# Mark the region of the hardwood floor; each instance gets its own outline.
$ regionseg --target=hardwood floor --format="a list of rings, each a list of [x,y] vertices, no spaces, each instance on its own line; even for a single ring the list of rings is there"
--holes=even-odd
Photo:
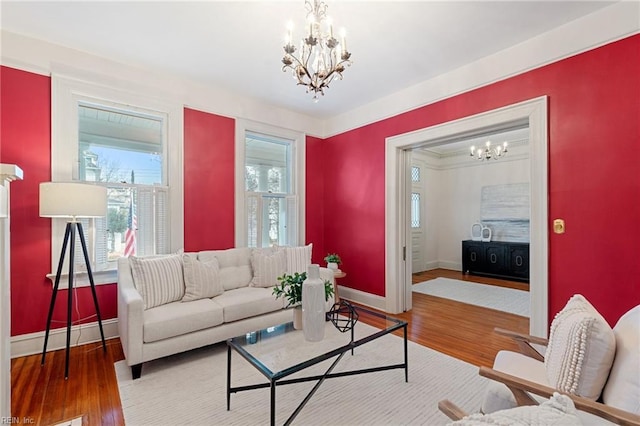
[[[113,364],[125,358],[118,338],[107,341],[107,353],[103,352],[101,344],[92,344],[75,347],[71,350],[69,379],[64,381],[65,352],[61,350],[48,353],[44,367],[40,365],[40,354],[12,359],[12,415],[36,425],[51,425],[82,416],[84,425],[123,425],[124,421]],[[408,336],[410,340],[476,365],[491,366],[496,353],[502,349],[517,350],[515,344],[503,337],[493,334],[492,330],[497,327],[528,333],[529,327],[528,318],[418,293],[413,293],[413,310],[395,316],[408,322]],[[417,283],[438,277],[446,277],[519,289],[528,291],[528,284],[464,275],[458,272],[439,269],[413,275],[413,282]],[[361,315],[360,320],[375,326],[377,318]]]

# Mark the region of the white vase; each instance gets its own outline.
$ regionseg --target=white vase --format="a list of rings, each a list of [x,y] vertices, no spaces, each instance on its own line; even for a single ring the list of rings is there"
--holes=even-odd
[[[314,342],[320,341],[324,338],[325,322],[325,296],[324,283],[319,274],[319,265],[313,264],[308,266],[307,271],[307,279],[303,282],[302,289],[303,332],[306,340]]]
[[[328,262],[327,264],[327,268],[333,270],[337,270],[338,268],[338,264],[335,262]]]
[[[302,306],[297,306],[293,308],[293,325],[294,329],[299,330],[303,328],[303,323]]]

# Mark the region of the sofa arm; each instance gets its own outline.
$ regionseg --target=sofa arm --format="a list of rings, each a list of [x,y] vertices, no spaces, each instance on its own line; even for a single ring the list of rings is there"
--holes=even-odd
[[[536,394],[549,399],[557,389],[552,388],[483,366],[479,371],[479,375],[505,384],[510,389],[519,405],[537,405],[537,401],[532,399],[528,392]],[[571,398],[577,410],[578,409],[593,414],[613,423],[623,425],[640,425],[640,415],[609,406],[583,397],[561,392]]]
[[[132,366],[143,362],[143,317],[144,305],[142,297],[135,287],[128,258],[120,258],[118,261],[118,330],[124,354],[125,354],[127,365]]]
[[[548,346],[548,339],[538,337],[526,334],[524,334],[500,328],[494,328],[494,333],[511,338],[517,345],[520,353],[540,361],[544,361],[544,357],[542,353],[532,346],[533,345]]]

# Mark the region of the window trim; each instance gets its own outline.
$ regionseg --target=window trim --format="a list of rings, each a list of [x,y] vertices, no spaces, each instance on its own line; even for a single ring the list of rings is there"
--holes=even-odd
[[[306,137],[305,133],[242,119],[237,119],[235,123],[235,247],[247,247],[248,232],[245,181],[245,137],[247,132],[259,133],[292,141],[292,150],[291,193],[297,197],[297,240],[294,245],[300,246],[304,245],[306,236],[305,229],[305,187],[306,169],[305,165],[306,147]]]
[[[166,143],[163,149],[167,160],[164,166],[167,186],[171,188],[169,195],[170,239],[169,247],[172,252],[184,247],[183,137],[183,107],[179,102],[169,99],[159,99],[155,92],[140,86],[133,91],[127,91],[101,84],[98,80],[107,77],[94,76],[95,82],[82,81],[69,76],[52,74],[51,79],[52,94],[51,125],[51,181],[70,181],[78,177],[77,162],[78,153],[77,146],[79,122],[76,107],[79,101],[109,105],[140,112],[151,111],[166,118]],[[54,283],[66,222],[60,219],[52,219],[51,249],[51,273],[46,276]],[[93,273],[95,285],[117,283],[117,269]],[[76,272],[73,285],[79,287],[89,286],[88,275],[84,272]],[[67,274],[63,269],[59,289],[68,288]],[[75,256],[83,254],[77,251]],[[85,230],[87,234],[91,231]]]

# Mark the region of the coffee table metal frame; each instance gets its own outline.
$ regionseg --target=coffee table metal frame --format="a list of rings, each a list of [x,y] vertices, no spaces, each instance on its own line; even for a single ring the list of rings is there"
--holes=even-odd
[[[289,425],[296,417],[322,384],[325,379],[363,374],[394,369],[405,369],[405,382],[408,382],[407,328],[407,322],[356,306],[357,311],[385,319],[394,323],[384,329],[362,338],[354,341],[354,331],[352,327],[350,342],[347,344],[280,371],[273,372],[243,347],[240,342],[246,335],[240,336],[227,340],[227,410],[230,411],[231,394],[244,391],[270,387],[270,424],[275,426],[276,400],[276,386],[311,381],[318,381],[294,411],[284,424]],[[404,363],[394,364],[370,368],[333,373],[332,371],[348,350],[352,352],[355,348],[377,339],[401,328],[403,329],[404,345]],[[236,387],[231,387],[231,370],[232,348],[267,378],[270,382]],[[286,377],[324,361],[336,357],[324,374],[292,379],[286,379]]]

